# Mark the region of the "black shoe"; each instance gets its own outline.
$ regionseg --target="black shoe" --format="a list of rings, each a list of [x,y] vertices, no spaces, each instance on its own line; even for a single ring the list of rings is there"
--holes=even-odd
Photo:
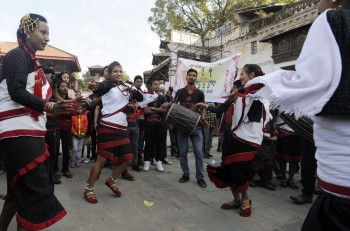
[[[292,196],[289,197],[293,200],[296,204],[312,203],[313,202],[313,198],[305,195],[303,194],[300,195],[296,197]]]
[[[179,179],[179,183],[184,183],[188,181],[189,181],[189,177],[187,176],[183,176]]]
[[[168,161],[168,160],[166,157],[163,161],[162,159],[162,164],[168,165],[172,165],[172,162]]]
[[[203,188],[207,188],[207,184],[206,183],[203,179],[198,179],[200,180],[197,180],[198,185]]]
[[[125,171],[121,174],[123,179],[130,181],[135,181],[135,179],[127,170]]]
[[[132,169],[137,172],[141,172],[142,171],[140,167],[137,165],[133,166],[132,165]]]
[[[210,158],[207,154],[206,156],[205,154],[204,159],[210,159]]]
[[[209,154],[206,155],[210,158],[214,156],[210,154]]]
[[[53,183],[56,184],[61,184],[61,180],[57,178],[53,178]]]

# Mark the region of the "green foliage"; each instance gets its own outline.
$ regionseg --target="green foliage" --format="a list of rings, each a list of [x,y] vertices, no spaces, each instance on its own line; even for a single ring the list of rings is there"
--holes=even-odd
[[[82,88],[82,90],[86,90],[89,83],[90,82],[94,80],[95,80],[95,76],[91,76],[90,72],[88,71],[86,72],[82,75],[82,79],[77,79],[79,83]],[[122,81],[125,82],[130,79],[129,73],[128,75],[125,71],[122,75]]]
[[[90,72],[88,71],[84,73],[83,73],[82,77],[82,81],[81,86],[83,90],[87,90],[88,83],[92,81],[93,79],[94,81],[94,76],[91,76]]]
[[[218,28],[233,19],[233,12],[238,9],[248,7],[252,7],[280,3],[290,3],[298,1],[296,0],[199,0],[156,0],[154,6],[151,10],[152,15],[148,19],[148,21],[151,25],[151,29],[160,36],[161,39],[170,39],[171,30],[177,30],[190,32],[201,36],[203,42],[206,34],[210,31]]]
[[[125,84],[125,82],[130,80],[130,75],[125,72],[123,72],[122,76],[122,80]]]

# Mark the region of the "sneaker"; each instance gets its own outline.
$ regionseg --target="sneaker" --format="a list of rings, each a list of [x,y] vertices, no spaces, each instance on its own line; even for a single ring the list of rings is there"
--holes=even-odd
[[[150,161],[144,161],[144,165],[143,170],[145,171],[149,171],[150,163]]]
[[[79,167],[78,168],[80,167],[80,162],[78,160],[75,165],[75,167]]]
[[[179,183],[184,183],[188,181],[189,181],[189,177],[187,176],[183,176],[179,179]]]
[[[162,165],[162,161],[158,161],[157,163],[156,161],[156,167],[159,172],[163,172],[164,170],[163,166]]]
[[[172,162],[169,161],[168,158],[164,158],[166,159],[162,160],[162,163],[166,165],[172,165]]]
[[[123,179],[130,181],[135,181],[135,179],[126,169],[121,175]]]
[[[207,188],[207,184],[206,183],[203,179],[198,179],[200,180],[197,180],[198,185],[203,188]]]
[[[70,167],[71,168],[75,168],[75,163],[72,161],[71,160]]]
[[[89,157],[88,159],[87,157],[83,162],[83,163],[88,164],[90,161]]]

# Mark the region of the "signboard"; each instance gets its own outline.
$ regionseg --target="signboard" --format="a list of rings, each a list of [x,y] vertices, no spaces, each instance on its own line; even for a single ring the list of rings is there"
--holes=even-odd
[[[177,68],[175,78],[174,90],[175,92],[179,89],[185,87],[187,83],[186,78],[188,69],[192,68],[193,69],[197,70],[198,74],[196,83],[196,87],[204,92],[206,102],[219,102],[221,103],[225,101],[225,96],[229,94],[231,90],[238,71],[238,65],[240,57],[240,53],[229,57],[212,63],[200,62],[198,61],[179,58],[177,64]]]

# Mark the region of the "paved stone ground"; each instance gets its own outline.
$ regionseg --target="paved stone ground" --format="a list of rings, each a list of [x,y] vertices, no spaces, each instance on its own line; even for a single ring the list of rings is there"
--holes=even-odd
[[[253,202],[252,216],[248,218],[241,218],[237,210],[226,211],[219,208],[221,204],[233,198],[229,190],[219,190],[206,178],[209,188],[203,189],[196,184],[194,168],[194,155],[190,153],[189,162],[191,173],[191,178],[189,182],[183,184],[177,183],[182,174],[178,159],[172,159],[173,166],[165,166],[165,172],[159,173],[152,166],[149,172],[140,172],[130,171],[135,177],[137,181],[131,182],[122,179],[118,180],[118,184],[124,195],[118,199],[112,193],[103,183],[112,171],[107,168],[103,169],[100,179],[96,184],[95,191],[99,200],[98,204],[90,204],[85,201],[83,195],[84,188],[92,163],[83,165],[70,171],[75,175],[72,179],[62,178],[62,184],[55,187],[55,193],[68,212],[68,216],[47,230],[62,231],[91,231],[95,230],[104,231],[114,230],[141,231],[153,230],[158,231],[223,231],[227,230],[244,231],[293,231],[300,230],[303,221],[311,205],[295,205],[289,200],[289,195],[300,195],[299,191],[278,187],[273,192],[260,188],[250,188],[249,192]],[[4,192],[6,185],[6,177],[3,173],[0,177],[0,192]],[[219,163],[221,154],[213,150],[214,160]],[[144,200],[155,202],[151,208],[144,205]],[[14,219],[10,226],[9,230],[16,230],[16,223]],[[214,137],[213,147],[217,146],[217,137]],[[300,174],[297,173],[295,182],[299,182]],[[278,184],[278,180],[274,179],[274,183]],[[1,208],[3,203],[1,200],[0,204]]]

